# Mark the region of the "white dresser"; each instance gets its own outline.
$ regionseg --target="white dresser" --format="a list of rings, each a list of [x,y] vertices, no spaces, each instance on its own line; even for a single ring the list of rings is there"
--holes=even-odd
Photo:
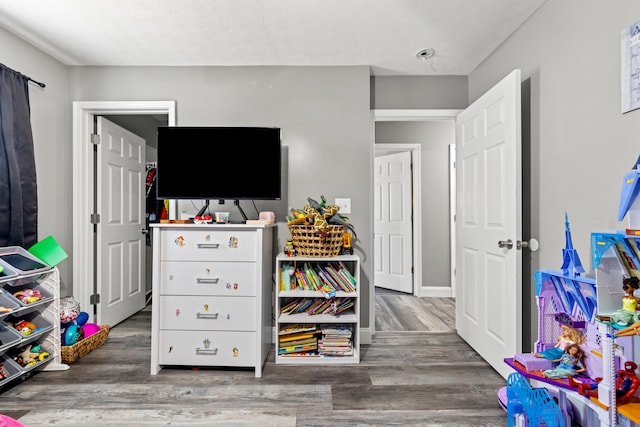
[[[215,224],[153,224],[152,313],[151,375],[157,374],[162,367],[177,366],[210,367],[254,367],[256,377],[261,377],[263,365],[271,348],[273,285],[273,225]]]

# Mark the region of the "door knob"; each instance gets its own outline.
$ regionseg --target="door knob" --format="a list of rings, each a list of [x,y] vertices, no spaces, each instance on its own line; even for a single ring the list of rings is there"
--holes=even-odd
[[[518,241],[517,244],[517,249],[527,248],[531,251],[533,252],[537,251],[539,247],[539,242],[535,239],[533,238],[528,241]]]
[[[141,233],[144,235],[148,233],[150,231],[147,229],[141,229]]]
[[[510,239],[506,240],[507,241],[502,240],[498,241],[498,246],[499,248],[503,248],[512,249],[513,245],[513,241]]]

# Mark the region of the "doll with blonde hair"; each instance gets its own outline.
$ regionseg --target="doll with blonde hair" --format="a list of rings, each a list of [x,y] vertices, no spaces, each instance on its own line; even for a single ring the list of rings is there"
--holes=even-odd
[[[551,360],[556,360],[560,358],[570,344],[584,344],[584,337],[580,331],[566,325],[561,325],[561,333],[555,346],[538,353],[534,353],[534,356]]]

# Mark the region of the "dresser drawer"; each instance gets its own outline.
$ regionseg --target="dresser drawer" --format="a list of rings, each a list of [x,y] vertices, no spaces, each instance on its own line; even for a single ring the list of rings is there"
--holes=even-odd
[[[160,329],[207,330],[250,331],[256,331],[256,297],[225,297],[203,296],[160,296],[159,300],[160,308]]]
[[[162,261],[160,275],[160,290],[162,295],[209,295],[232,296],[256,296],[256,262],[212,262]]]
[[[256,365],[256,336],[253,332],[189,331],[159,331],[159,364],[171,365],[214,366],[236,366],[243,367]]]
[[[240,230],[204,230],[182,229],[167,229],[162,234],[160,259],[175,261],[183,260],[190,261],[256,261],[258,257],[257,250],[257,238],[256,233]]]

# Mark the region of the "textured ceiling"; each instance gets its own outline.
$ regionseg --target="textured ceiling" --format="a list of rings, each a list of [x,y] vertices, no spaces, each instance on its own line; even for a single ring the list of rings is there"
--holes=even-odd
[[[8,0],[0,2],[0,26],[68,65],[129,66],[334,65],[370,65],[372,75],[468,75],[547,0],[54,0]],[[416,59],[416,53],[423,48],[435,48],[435,55],[426,61]]]

